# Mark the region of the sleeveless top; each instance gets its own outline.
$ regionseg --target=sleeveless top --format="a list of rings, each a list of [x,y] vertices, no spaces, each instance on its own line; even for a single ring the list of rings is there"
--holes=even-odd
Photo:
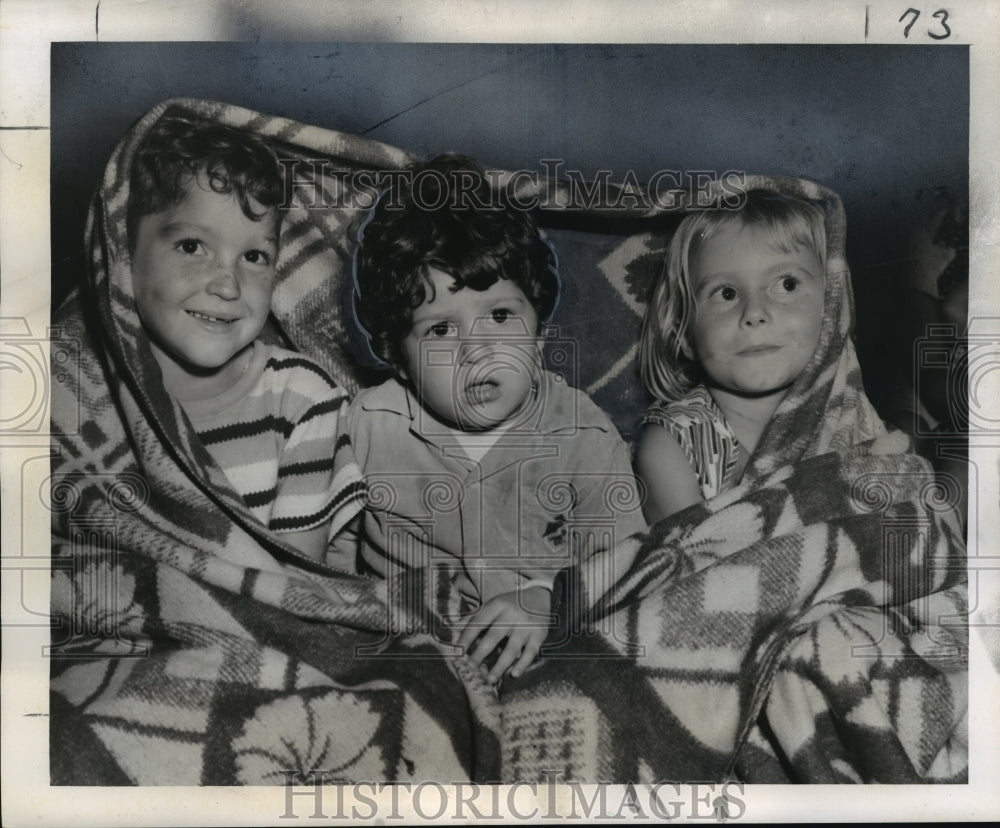
[[[696,475],[704,498],[708,499],[737,485],[740,477],[741,456],[745,451],[726,420],[723,413],[704,385],[697,385],[682,398],[671,402],[657,402],[647,408],[642,417],[642,424],[652,423],[665,428],[678,442]]]

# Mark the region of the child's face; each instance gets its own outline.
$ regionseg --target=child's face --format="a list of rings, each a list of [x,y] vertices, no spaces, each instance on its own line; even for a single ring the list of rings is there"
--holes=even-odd
[[[696,302],[696,317],[692,327],[693,348],[710,386],[742,396],[764,396],[785,391],[797,378],[813,354],[819,341],[824,305],[824,271],[817,255],[810,249],[800,246],[786,253],[758,230],[735,225],[722,228],[703,243],[692,263],[690,274]]]
[[[466,430],[488,429],[515,419],[531,402],[540,362],[537,329],[537,314],[520,288],[510,280],[498,279],[488,290],[478,291],[466,288],[453,292],[454,278],[439,270],[430,267],[428,274],[428,299],[414,310],[412,329],[402,342],[404,362],[400,372],[413,386],[423,405],[445,422]]]
[[[250,220],[243,212],[234,195],[212,192],[203,177],[189,182],[184,200],[166,211],[143,217],[138,224],[132,264],[134,291],[139,313],[170,391],[183,390],[185,382],[233,373],[240,353],[259,335],[269,312],[275,272],[277,215],[273,208],[259,221]],[[264,212],[263,206],[250,199],[253,212]]]

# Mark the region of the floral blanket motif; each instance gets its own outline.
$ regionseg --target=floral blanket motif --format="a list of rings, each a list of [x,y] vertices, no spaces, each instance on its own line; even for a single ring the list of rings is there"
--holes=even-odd
[[[374,379],[346,305],[356,231],[369,201],[362,173],[400,169],[413,159],[405,151],[353,136],[215,102],[182,100],[163,103],[140,119],[114,152],[95,198],[87,230],[93,263],[88,277],[52,320],[59,336],[80,342],[81,370],[75,380],[52,384],[53,650],[50,696],[50,776],[55,785],[251,785],[288,783],[292,774],[317,770],[330,780],[518,781],[557,771],[564,780],[615,781],[679,780],[953,782],[967,778],[964,545],[947,488],[896,432],[887,432],[864,395],[851,337],[853,315],[841,207],[835,194],[808,181],[750,176],[746,186],[766,185],[819,199],[828,213],[827,319],[819,350],[775,416],[738,489],[685,511],[559,575],[559,618],[545,657],[518,681],[504,680],[498,695],[460,665],[441,621],[455,606],[446,584],[430,570],[387,582],[300,561],[252,516],[201,447],[184,415],[164,391],[131,296],[124,216],[130,158],[145,131],[171,105],[269,136],[277,143],[290,183],[269,338],[319,359],[351,393]],[[541,217],[560,255],[563,292],[548,360],[602,405],[629,439],[645,401],[635,373],[635,348],[644,303],[677,214],[719,191],[678,192],[671,210],[627,205],[614,214],[565,202],[565,183],[521,180],[521,194],[550,204]]]

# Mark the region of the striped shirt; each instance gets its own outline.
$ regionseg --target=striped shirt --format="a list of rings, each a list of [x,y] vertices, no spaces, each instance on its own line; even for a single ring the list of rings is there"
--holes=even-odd
[[[696,475],[704,498],[708,499],[737,485],[741,471],[741,457],[745,450],[727,422],[723,413],[705,386],[697,385],[680,400],[654,403],[643,413],[642,422],[656,424],[666,429],[678,442]]]
[[[310,529],[329,521],[331,537],[363,506],[363,485],[341,414],[348,398],[322,367],[304,355],[256,341],[246,374],[227,392],[207,400],[184,401],[183,406],[202,442],[255,516],[277,534]]]

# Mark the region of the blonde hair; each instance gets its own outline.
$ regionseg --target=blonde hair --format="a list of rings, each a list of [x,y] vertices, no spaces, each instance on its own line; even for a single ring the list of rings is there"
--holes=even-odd
[[[690,329],[697,310],[690,277],[691,264],[702,244],[723,228],[735,226],[757,230],[784,251],[803,246],[815,252],[825,274],[826,267],[826,241],[825,214],[821,206],[815,202],[769,190],[751,190],[746,193],[746,200],[737,209],[718,209],[691,213],[681,221],[670,243],[661,276],[654,289],[646,310],[640,344],[640,374],[647,391],[658,400],[669,401],[680,399],[700,380],[701,374],[690,339]]]

